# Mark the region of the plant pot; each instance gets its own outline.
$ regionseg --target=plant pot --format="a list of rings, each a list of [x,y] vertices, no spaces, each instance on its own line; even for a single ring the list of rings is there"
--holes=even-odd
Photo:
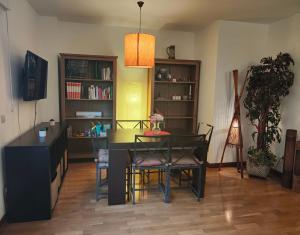
[[[264,165],[260,165],[254,164],[250,159],[249,161],[249,157],[248,156],[246,167],[248,175],[255,176],[263,178],[267,178],[267,177],[269,174],[271,167]]]

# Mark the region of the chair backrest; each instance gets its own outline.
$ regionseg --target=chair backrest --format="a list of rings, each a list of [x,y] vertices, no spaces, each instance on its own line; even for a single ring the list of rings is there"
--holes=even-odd
[[[152,125],[150,120],[141,120],[142,126],[141,124],[142,128],[143,129],[148,129],[152,128]]]
[[[94,158],[98,158],[98,153],[99,149],[107,149],[108,147],[108,138],[103,139],[97,138],[92,138],[92,150]]]
[[[116,120],[116,128],[127,129],[142,129],[142,121],[140,120]]]
[[[171,149],[170,142],[170,136],[168,135],[157,135],[153,136],[139,135],[135,135],[134,152],[135,156],[136,155],[141,151],[150,153],[149,154],[149,156],[153,155],[157,153],[160,153],[162,157],[164,157],[167,162],[170,162]]]
[[[198,147],[203,145],[205,142],[205,137],[207,137],[203,134],[201,135],[172,135],[171,138],[171,145],[172,149],[194,149]]]
[[[207,132],[206,130],[205,133],[205,141],[204,145],[200,148],[196,149],[195,154],[196,154],[198,158],[200,158],[204,161],[208,160],[207,159],[207,155],[209,148],[213,132],[214,126],[210,125],[211,124],[198,123],[197,128],[197,133],[201,132],[200,131],[200,127],[201,125],[205,125],[206,129],[208,128]]]

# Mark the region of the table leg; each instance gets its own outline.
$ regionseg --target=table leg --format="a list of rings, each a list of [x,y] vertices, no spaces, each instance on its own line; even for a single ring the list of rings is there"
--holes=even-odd
[[[109,152],[109,167],[108,188],[108,204],[111,205],[125,204],[126,200],[126,168],[128,164],[129,161],[128,150],[118,150],[110,149]]]

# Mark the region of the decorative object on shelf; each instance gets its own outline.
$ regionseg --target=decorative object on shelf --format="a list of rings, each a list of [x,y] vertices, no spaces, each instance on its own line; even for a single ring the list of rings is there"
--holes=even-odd
[[[168,59],[175,59],[175,45],[170,45],[170,46],[166,48],[166,52],[168,56]]]
[[[41,138],[45,138],[47,133],[47,129],[44,127],[40,129],[39,130],[39,137]]]
[[[156,76],[156,80],[161,81],[159,80],[170,81],[172,77],[170,73],[169,75],[167,68],[163,67],[159,68],[157,73]]]
[[[234,112],[232,120],[230,125],[225,143],[222,154],[221,160],[219,165],[219,169],[220,171],[222,166],[225,150],[227,146],[236,148],[236,153],[237,163],[239,163],[237,168],[241,175],[241,178],[243,178],[243,167],[244,169],[243,162],[243,144],[240,114],[240,100],[242,96],[247,79],[245,79],[244,84],[240,93],[239,95],[238,92],[238,70],[233,70],[234,90],[235,97],[234,102]]]
[[[184,95],[182,98],[184,99],[182,100],[188,100],[188,96]]]
[[[152,131],[155,133],[159,133],[161,131],[160,124],[161,123],[165,120],[164,119],[163,115],[156,113],[154,113],[154,114],[150,116],[150,121],[153,127],[152,126]]]
[[[49,122],[50,127],[51,126],[55,126],[55,120],[54,119],[50,119]]]
[[[67,135],[68,137],[72,137],[73,135],[72,127],[70,124],[67,129]]]
[[[82,117],[91,118],[98,117],[102,117],[102,112],[98,111],[76,111],[76,114],[75,112],[76,117]]]
[[[132,34],[128,34],[125,36],[124,45],[125,52],[124,53],[125,62],[125,66],[132,67],[148,68],[152,68],[154,66],[155,50],[155,38],[153,35],[142,33],[141,26],[141,21],[142,19],[141,14],[141,10],[144,4],[144,2],[142,1],[138,1],[137,3],[140,9],[140,18],[139,29],[138,33]]]
[[[110,67],[105,67],[107,68],[102,68],[101,72],[102,74],[102,80],[107,81],[111,80],[111,71]]]
[[[189,92],[188,99],[191,100],[192,100],[192,86],[190,84],[189,88]]]
[[[176,78],[173,78],[172,81],[173,82],[175,83],[177,81]]]
[[[280,111],[280,105],[282,98],[289,94],[289,88],[293,85],[294,79],[294,74],[292,70],[294,62],[291,56],[287,53],[279,53],[274,59],[271,57],[262,58],[260,64],[251,66],[249,70],[249,81],[246,89],[247,93],[244,102],[244,106],[246,109],[246,117],[248,117],[251,123],[256,129],[252,136],[253,140],[256,136],[256,146],[249,147],[248,155],[249,169],[247,164],[248,175],[249,174],[260,176],[253,171],[252,167],[258,167],[265,166],[268,168],[272,167],[276,161],[276,156],[272,153],[270,148],[273,143],[281,141],[281,130],[279,126],[281,118]]]

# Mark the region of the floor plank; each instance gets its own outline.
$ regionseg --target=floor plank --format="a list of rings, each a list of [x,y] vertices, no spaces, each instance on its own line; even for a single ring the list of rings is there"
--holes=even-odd
[[[156,190],[139,194],[137,205],[128,204],[115,206],[107,206],[107,199],[96,202],[94,196],[95,186],[95,171],[93,163],[78,163],[71,164],[60,193],[60,197],[51,220],[25,223],[3,224],[0,229],[0,234],[19,235],[93,235],[97,234],[106,235],[122,234],[127,235],[149,234],[164,235],[235,235],[240,234],[247,235],[253,234],[257,235],[280,234],[291,235],[300,234],[300,221],[298,217],[300,213],[300,195],[289,190],[283,189],[277,181],[271,179],[265,180],[245,177],[242,181],[234,168],[226,168],[219,172],[215,169],[208,169],[206,197],[198,203],[188,188],[177,188],[172,190],[172,202],[168,204],[163,203],[161,193]]]

